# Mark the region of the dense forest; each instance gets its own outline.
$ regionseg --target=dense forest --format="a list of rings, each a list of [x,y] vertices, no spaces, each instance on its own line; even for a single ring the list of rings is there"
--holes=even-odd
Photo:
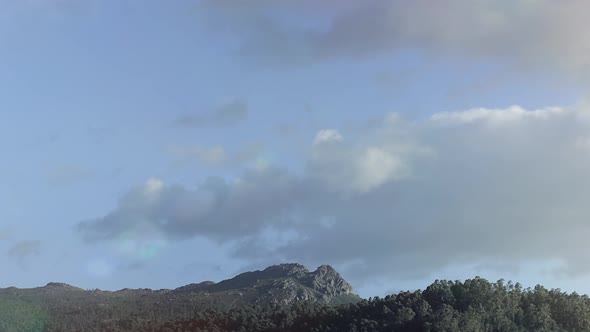
[[[376,297],[353,304],[338,306],[315,305],[311,303],[298,303],[288,307],[274,306],[251,306],[224,312],[208,312],[199,314],[192,320],[165,324],[155,331],[165,332],[174,331],[473,331],[590,331],[590,299],[585,295],[563,293],[558,289],[548,290],[541,286],[523,289],[520,284],[505,283],[502,279],[494,284],[480,278],[463,281],[436,281],[423,291],[403,292],[383,298]]]
[[[526,289],[517,283],[500,281],[493,283],[479,277],[465,281],[436,281],[424,290],[402,292],[382,298],[371,298],[352,304],[332,305],[315,301],[298,301],[288,305],[274,304],[244,305],[227,310],[219,309],[195,310],[191,318],[167,321],[161,321],[158,310],[115,320],[98,309],[92,314],[93,327],[82,326],[77,313],[65,313],[57,318],[43,308],[24,302],[16,306],[0,302],[0,332],[28,331],[33,332],[58,331],[152,331],[163,332],[182,331],[411,331],[590,331],[590,300],[589,296],[563,292],[558,289],[549,290],[541,286]]]

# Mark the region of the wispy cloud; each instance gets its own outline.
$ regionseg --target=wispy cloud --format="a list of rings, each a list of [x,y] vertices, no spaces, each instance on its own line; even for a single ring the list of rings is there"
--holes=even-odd
[[[7,252],[7,255],[16,259],[20,263],[29,256],[38,255],[41,253],[41,242],[37,240],[24,240],[14,244]]]
[[[230,167],[243,166],[256,161],[262,149],[261,144],[248,144],[237,149],[237,151],[228,151],[222,146],[218,145],[209,147],[196,145],[182,146],[173,147],[169,149],[172,154],[179,158],[180,161],[185,162],[195,160],[203,162],[209,166],[216,167]]]
[[[183,115],[179,117],[175,120],[175,124],[180,127],[194,128],[203,127],[220,127],[233,126],[246,120],[248,116],[248,106],[246,102],[240,99],[234,98],[221,104],[214,110],[210,112],[189,114]]]

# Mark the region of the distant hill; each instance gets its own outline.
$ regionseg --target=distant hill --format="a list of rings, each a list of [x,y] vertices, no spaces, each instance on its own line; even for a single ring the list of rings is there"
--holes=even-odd
[[[328,305],[359,302],[361,298],[353,293],[351,285],[343,279],[335,269],[328,265],[324,265],[311,272],[299,264],[282,264],[269,267],[261,271],[245,272],[233,278],[216,283],[209,281],[187,285],[172,290],[124,289],[117,291],[85,290],[62,283],[50,283],[42,287],[26,289],[8,288],[0,289],[0,332],[9,331],[25,331],[30,332],[52,330],[70,330],[75,329],[82,331],[103,330],[116,322],[121,322],[125,320],[160,322],[193,318],[196,313],[214,309],[224,311],[249,305],[264,305],[268,304],[285,305],[305,301]]]

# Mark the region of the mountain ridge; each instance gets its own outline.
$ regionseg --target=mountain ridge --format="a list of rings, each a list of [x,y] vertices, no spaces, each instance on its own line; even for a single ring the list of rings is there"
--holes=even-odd
[[[206,292],[211,293],[235,290],[250,287],[261,287],[267,281],[271,281],[286,280],[291,280],[311,289],[323,295],[325,300],[332,296],[345,295],[354,295],[352,286],[330,265],[321,265],[314,271],[308,270],[304,265],[297,263],[284,263],[269,266],[262,270],[247,271],[230,278],[215,282],[210,280],[187,284],[174,288],[153,289],[149,288],[124,288],[116,290],[88,289],[83,289],[76,286],[61,282],[49,282],[43,286],[28,288],[19,288],[12,286],[4,288],[0,287],[0,291],[15,291],[38,290],[65,291],[98,292],[105,293],[145,292],[160,293],[193,293]],[[313,299],[308,297],[304,300]]]
[[[128,321],[160,323],[194,318],[196,313],[203,313],[213,310],[228,312],[235,309],[258,305],[290,305],[305,301],[330,306],[348,303],[358,303],[362,299],[352,291],[352,286],[334,269],[328,265],[323,265],[311,272],[302,264],[291,263],[270,266],[262,270],[248,271],[218,282],[206,281],[181,286],[174,289],[161,289],[155,290],[144,288],[137,289],[125,288],[113,291],[95,289],[85,290],[65,283],[51,282],[39,287],[21,289],[14,287],[0,288],[0,331],[4,331],[1,322],[9,320],[17,324],[28,322],[49,327],[48,330],[65,331],[74,326],[80,331],[105,330],[102,326]],[[33,331],[28,327],[22,331]]]
[[[125,288],[113,291],[109,290],[91,289],[87,290],[64,283],[50,282],[44,286],[32,288],[18,288],[14,287],[0,288],[0,298],[16,297],[34,302],[45,303],[50,306],[57,302],[69,307],[69,302],[76,302],[75,307],[80,307],[80,303],[85,303],[90,306],[100,305],[107,306],[117,306],[119,302],[128,302],[132,300],[147,305],[158,303],[176,304],[194,308],[212,308],[229,309],[243,305],[264,303],[289,304],[299,301],[311,301],[327,304],[355,303],[362,299],[353,292],[352,286],[330,265],[322,265],[312,272],[297,262],[270,266],[262,270],[248,271],[218,282],[206,281],[189,284],[172,289]]]

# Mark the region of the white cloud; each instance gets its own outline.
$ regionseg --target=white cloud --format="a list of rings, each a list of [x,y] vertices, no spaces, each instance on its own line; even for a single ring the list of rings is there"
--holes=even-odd
[[[355,187],[362,192],[366,192],[382,185],[391,180],[400,179],[405,175],[403,162],[397,157],[377,147],[369,147],[360,158],[359,163],[359,172],[355,182]]]
[[[307,170],[308,176],[324,186],[326,190],[343,194],[360,193],[370,191],[390,181],[401,179],[407,174],[404,159],[409,159],[408,151],[401,151],[393,149],[385,142],[379,142],[379,145],[372,145],[346,144],[339,133],[334,130],[322,130],[315,137],[311,157],[308,163]]]
[[[447,112],[436,113],[431,116],[432,121],[448,124],[463,124],[477,122],[485,122],[493,124],[500,124],[518,121],[529,118],[532,119],[548,119],[553,116],[566,113],[563,108],[553,107],[535,110],[527,110],[517,105],[515,105],[505,109],[492,109],[480,108],[463,111]]]
[[[582,121],[584,111],[555,108],[529,110],[517,106],[504,109],[481,109],[439,114],[420,122],[406,123],[401,117],[390,115],[355,141],[344,140],[338,130],[321,131],[312,145],[307,165],[301,173],[291,173],[275,165],[247,170],[234,182],[211,177],[196,189],[162,184],[157,200],[148,200],[136,189],[129,192],[111,212],[78,225],[78,229],[87,239],[108,240],[126,234],[141,234],[142,230],[151,229],[169,239],[203,236],[236,246],[235,256],[254,262],[263,257],[269,261],[291,260],[313,265],[327,263],[345,266],[360,264],[380,276],[425,276],[450,266],[498,266],[497,262],[511,266],[548,260],[562,262],[568,273],[590,273],[590,261],[584,251],[590,227],[587,221],[590,210],[586,201],[590,194],[590,154],[583,149],[590,127],[590,122]],[[285,235],[289,240],[266,248],[261,237],[269,233]],[[351,268],[348,274],[357,280],[364,279],[362,271]],[[441,121],[451,121],[456,125],[441,125]]]
[[[156,195],[161,191],[164,186],[164,182],[159,179],[155,178],[151,178],[147,180],[145,184],[144,189],[145,194],[149,196]]]
[[[343,138],[341,134],[336,130],[332,129],[323,129],[318,132],[314,140],[313,144],[316,145],[333,142],[339,142],[343,140]]]

